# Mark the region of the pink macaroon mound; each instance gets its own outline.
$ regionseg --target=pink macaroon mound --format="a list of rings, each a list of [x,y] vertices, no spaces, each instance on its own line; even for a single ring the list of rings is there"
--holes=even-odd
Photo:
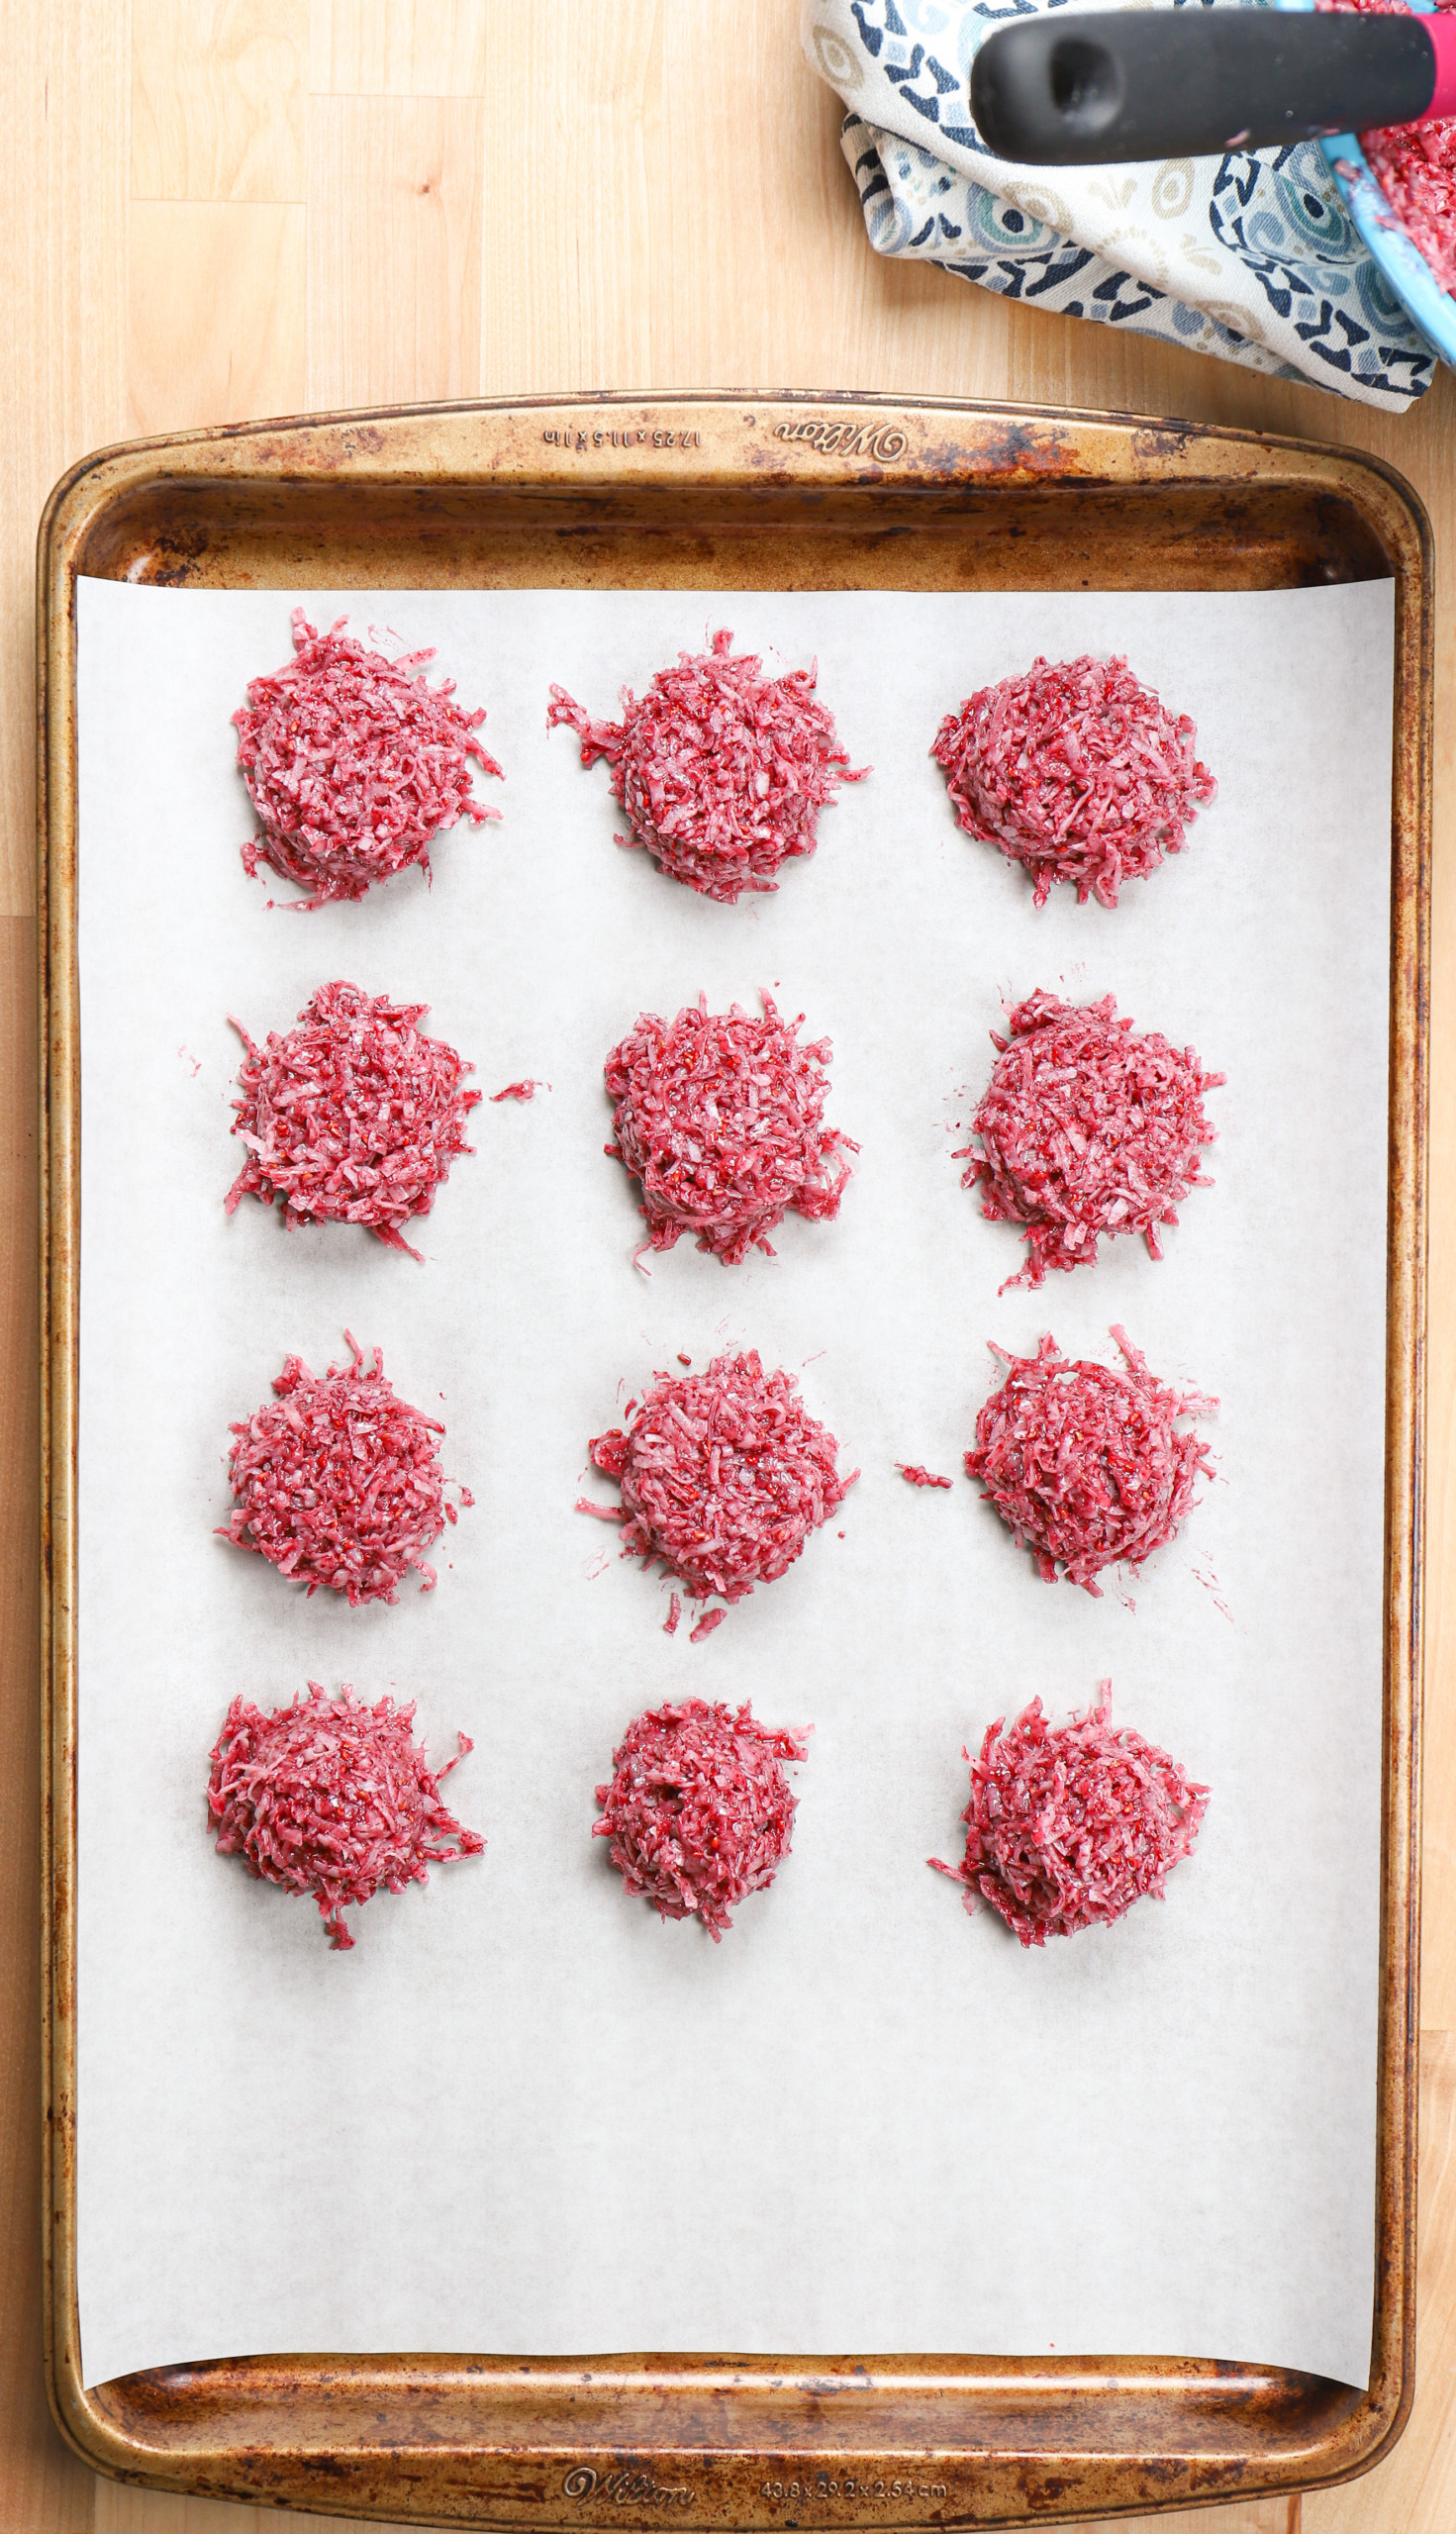
[[[421,1029],[429,1007],[399,1004],[340,980],[318,988],[286,1033],[269,1032],[265,1047],[258,1047],[241,1022],[233,1022],[244,1043],[234,1133],[242,1138],[248,1155],[225,1202],[230,1215],[247,1194],[280,1208],[285,1226],[331,1221],[358,1224],[418,1260],[421,1254],[402,1237],[406,1223],[429,1213],[454,1159],[473,1150],[464,1138],[466,1121],[483,1094],[463,1087],[470,1067],[448,1043]]]
[[[665,874],[715,901],[731,904],[744,892],[774,891],[784,861],[813,855],[819,815],[841,782],[860,781],[870,768],[851,769],[828,711],[814,699],[817,667],[768,678],[757,655],[729,656],[732,634],[723,629],[706,654],[681,653],[675,666],[657,672],[640,700],[625,691],[621,724],[595,720],[559,686],[552,686],[547,727],[566,724],[579,734],[583,766],[607,759],[614,796],[626,812],[630,832],[616,841],[644,848]]]
[[[361,900],[370,886],[413,864],[429,873],[429,846],[439,831],[466,817],[477,824],[501,816],[471,796],[471,759],[489,776],[503,772],[477,736],[485,709],[466,715],[451,704],[452,681],[432,690],[421,672],[436,653],[428,648],[392,659],[343,634],[344,618],[321,635],[298,607],[292,614],[295,659],[279,671],[249,681],[246,705],[232,718],[239,731],[238,762],[259,822],[259,833],[241,849],[245,869],[255,877],[259,860],[309,892],[294,908],[303,913],[333,902]]]
[[[1101,1238],[1140,1233],[1153,1259],[1161,1258],[1160,1227],[1178,1225],[1177,1208],[1194,1188],[1213,1184],[1202,1170],[1202,1147],[1215,1138],[1202,1097],[1227,1078],[1203,1070],[1195,1053],[1116,1017],[1115,997],[1078,1007],[1040,990],[1010,1011],[1007,1036],[992,1032],[999,1059],[972,1121],[976,1142],[952,1156],[972,1161],[962,1184],[983,1186],[982,1212],[987,1219],[1016,1222],[1025,1232],[1026,1262],[1007,1284],[1039,1286],[1049,1270],[1095,1264]]]
[[[670,1250],[685,1232],[696,1236],[698,1247],[729,1265],[740,1263],[750,1246],[775,1255],[769,1236],[790,1211],[816,1222],[834,1218],[851,1170],[842,1155],[859,1147],[824,1121],[831,1047],[826,1039],[800,1043],[802,1018],[783,1023],[770,995],[763,993],[761,1020],[733,1005],[727,1014],[709,1014],[705,996],[669,1021],[645,1013],[607,1058],[604,1080],[615,1106],[615,1142],[605,1148],[639,1181],[650,1249]]]
[[[1111,1727],[1111,1681],[1103,1681],[1096,1706],[1054,1728],[1035,1698],[1008,1730],[1002,1717],[990,1726],[972,1768],[965,1850],[960,1866],[927,1861],[964,1886],[967,1910],[989,1903],[1026,1948],[1119,1918],[1141,1898],[1163,1897],[1167,1873],[1194,1849],[1211,1790],[1189,1779],[1179,1764],[1128,1726]]]
[[[640,1402],[630,1401],[624,1427],[598,1435],[590,1444],[591,1459],[621,1486],[621,1511],[580,1501],[580,1509],[620,1522],[625,1554],[657,1561],[697,1599],[717,1595],[729,1605],[782,1576],[801,1554],[811,1533],[836,1511],[857,1471],[841,1481],[836,1472],[837,1440],[801,1403],[796,1377],[780,1369],[765,1371],[757,1351],[718,1356],[703,1373],[657,1374]]]
[[[1192,1506],[1196,1480],[1212,1471],[1208,1445],[1182,1421],[1218,1404],[1194,1391],[1180,1392],[1156,1379],[1121,1327],[1111,1330],[1124,1358],[1124,1368],[1063,1357],[1050,1334],[1043,1337],[1035,1357],[1017,1358],[993,1342],[991,1350],[1010,1370],[978,1413],[975,1446],[964,1455],[967,1474],[978,1481],[1019,1544],[1031,1548],[1043,1580],[1061,1576],[1100,1599],[1099,1575],[1112,1564],[1136,1566],[1175,1537]]]
[[[698,1916],[717,1943],[733,1922],[728,1912],[750,1894],[768,1888],[789,1851],[797,1800],[790,1789],[783,1764],[807,1758],[807,1733],[761,1726],[746,1702],[738,1709],[696,1700],[646,1710],[633,1721],[614,1755],[612,1779],[595,1790],[603,1814],[592,1834],[610,1840],[610,1856],[630,1895],[646,1899],[664,1920]]]
[[[287,1579],[305,1585],[310,1598],[321,1586],[340,1594],[353,1606],[372,1601],[397,1602],[399,1584],[414,1570],[427,1591],[437,1582],[427,1553],[458,1513],[446,1497],[437,1447],[444,1426],[398,1397],[384,1372],[381,1351],[374,1348],[371,1363],[347,1330],[353,1362],[316,1377],[298,1355],[290,1355],[273,1385],[276,1397],[234,1425],[230,1470],[235,1509],[218,1535],[264,1557]],[[469,1489],[459,1488],[461,1504],[473,1504]]]
[[[1214,778],[1195,756],[1196,727],[1188,716],[1173,717],[1119,656],[1104,661],[1085,655],[1054,664],[1039,656],[1028,671],[977,692],[942,721],[931,752],[946,774],[959,826],[1025,868],[1034,881],[1034,904],[1043,906],[1053,884],[1073,883],[1080,903],[1092,896],[1115,909],[1123,879],[1145,876],[1186,844],[1188,825],[1217,792]]]
[[[481,1853],[482,1835],[461,1827],[438,1795],[439,1784],[474,1745],[462,1732],[455,1756],[436,1772],[413,1737],[414,1705],[398,1707],[387,1695],[371,1707],[345,1686],[331,1700],[317,1682],[308,1683],[308,1698],[267,1713],[241,1697],[234,1699],[211,1758],[208,1804],[220,1854],[241,1854],[253,1877],[316,1900],[334,1949],[351,1949],[355,1941],[341,1912],[387,1890],[396,1893],[428,1880],[428,1865]]]

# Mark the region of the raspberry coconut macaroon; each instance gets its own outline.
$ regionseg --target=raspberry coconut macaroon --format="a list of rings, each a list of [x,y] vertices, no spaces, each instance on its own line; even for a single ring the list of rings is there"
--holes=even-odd
[[[659,1371],[640,1402],[630,1401],[624,1427],[599,1435],[589,1444],[593,1464],[620,1484],[621,1508],[606,1508],[580,1498],[577,1509],[619,1524],[624,1554],[660,1565],[699,1601],[716,1595],[728,1606],[783,1575],[801,1554],[812,1531],[831,1516],[859,1472],[838,1478],[836,1439],[803,1407],[795,1377],[780,1369],[765,1372],[757,1351],[720,1355],[704,1370],[673,1378]],[[695,1642],[722,1621],[724,1609],[709,1611],[692,1631]]]
[[[961,1865],[927,1862],[965,1887],[965,1908],[974,1913],[983,1902],[995,1910],[1026,1949],[1098,1924],[1113,1924],[1144,1897],[1163,1898],[1167,1874],[1194,1850],[1211,1790],[1191,1780],[1176,1761],[1129,1726],[1111,1726],[1111,1681],[1103,1681],[1096,1706],[1053,1727],[1035,1697],[1008,1730],[1000,1717],[988,1730],[971,1770],[965,1850]]]
[[[1027,1255],[1021,1270],[1001,1287],[1043,1284],[1047,1270],[1095,1264],[1101,1238],[1140,1233],[1152,1258],[1161,1259],[1160,1227],[1178,1225],[1177,1208],[1194,1188],[1213,1184],[1202,1170],[1202,1147],[1216,1137],[1203,1107],[1203,1094],[1225,1083],[1225,1075],[1204,1071],[1192,1048],[1177,1048],[1158,1033],[1137,1034],[1130,1020],[1117,1020],[1114,996],[1079,1007],[1040,990],[1011,1010],[1007,1036],[991,1033],[999,1056],[973,1121],[974,1142],[952,1156],[972,1161],[962,1185],[983,1185],[982,1212],[986,1219],[1013,1221],[1023,1228]]]
[[[1053,884],[1074,884],[1080,904],[1091,896],[1116,909],[1122,880],[1149,875],[1167,855],[1184,849],[1189,824],[1216,795],[1215,779],[1195,755],[1196,726],[1186,714],[1175,718],[1118,656],[1106,661],[1085,655],[1054,664],[1039,656],[1028,671],[977,692],[943,720],[930,752],[945,772],[958,823],[971,835],[996,845],[1008,859],[1021,863],[1034,882],[1034,905],[1043,906]]]
[[[304,1585],[310,1598],[321,1586],[343,1596],[351,1606],[374,1601],[395,1604],[399,1586],[413,1570],[427,1592],[438,1580],[427,1554],[458,1512],[446,1499],[437,1446],[444,1425],[399,1398],[384,1372],[381,1351],[374,1348],[371,1362],[346,1329],[353,1362],[315,1376],[299,1356],[290,1354],[272,1386],[276,1397],[234,1425],[229,1477],[235,1498],[233,1513],[217,1534],[267,1559],[286,1579]],[[460,1486],[460,1504],[473,1505],[469,1490]]]
[[[260,1049],[240,1021],[232,1022],[245,1043],[234,1129],[248,1155],[225,1202],[230,1216],[246,1195],[280,1208],[285,1227],[329,1221],[358,1224],[418,1261],[423,1255],[402,1236],[406,1223],[429,1213],[454,1159],[473,1150],[463,1137],[468,1115],[484,1096],[463,1086],[470,1067],[448,1043],[422,1030],[429,1007],[399,1004],[341,980],[319,987],[286,1034],[271,1033]]]
[[[1124,1368],[1063,1356],[1048,1334],[1033,1357],[1015,1357],[993,1342],[990,1351],[1009,1367],[1006,1380],[985,1403],[977,1417],[975,1446],[964,1455],[967,1474],[977,1481],[1019,1544],[1031,1549],[1043,1580],[1065,1579],[1100,1599],[1102,1571],[1119,1562],[1133,1569],[1176,1536],[1193,1505],[1196,1480],[1212,1472],[1208,1444],[1183,1421],[1217,1406],[1216,1400],[1161,1383],[1120,1326],[1111,1329],[1124,1359]]]
[[[431,688],[422,672],[436,654],[428,648],[391,659],[344,634],[345,617],[321,635],[299,608],[293,611],[294,661],[248,682],[246,705],[233,717],[238,732],[238,762],[258,820],[260,832],[241,849],[248,876],[256,876],[259,860],[309,893],[291,911],[307,912],[337,901],[358,901],[372,885],[413,864],[430,873],[429,847],[439,831],[466,818],[477,824],[501,816],[471,796],[471,760],[492,777],[503,773],[477,736],[485,712],[461,713],[452,702],[453,682]]]
[[[750,1894],[769,1888],[789,1851],[797,1800],[790,1789],[784,1766],[808,1757],[807,1732],[765,1727],[753,1717],[747,1702],[734,1711],[725,1705],[696,1700],[644,1711],[633,1721],[613,1757],[613,1777],[595,1790],[603,1817],[593,1825],[593,1836],[610,1840],[609,1854],[630,1896],[645,1898],[663,1920],[697,1916],[717,1943],[733,1923],[729,1913]]]
[[[732,633],[722,630],[704,654],[681,653],[675,666],[658,671],[641,699],[624,691],[622,724],[594,720],[561,686],[551,686],[547,728],[565,723],[579,734],[583,766],[607,759],[614,796],[626,813],[630,831],[617,842],[644,848],[667,876],[718,902],[731,904],[744,892],[774,891],[783,862],[815,852],[818,817],[840,783],[862,780],[871,768],[851,769],[828,711],[814,698],[818,667],[767,678],[757,655],[729,656]]]
[[[242,1698],[234,1698],[212,1755],[207,1804],[220,1855],[240,1854],[252,1877],[316,1900],[333,1949],[352,1949],[355,1941],[341,1912],[387,1889],[394,1894],[429,1880],[428,1866],[482,1853],[484,1837],[460,1825],[439,1796],[439,1784],[474,1745],[462,1732],[455,1756],[435,1772],[413,1736],[414,1705],[398,1708],[390,1696],[369,1706],[345,1685],[335,1699],[310,1681],[307,1700],[265,1712]]]
[[[728,1014],[709,1014],[705,996],[670,1022],[645,1013],[607,1058],[604,1081],[615,1104],[615,1141],[604,1148],[640,1183],[648,1238],[643,1249],[670,1250],[685,1232],[727,1265],[740,1264],[750,1245],[773,1257],[769,1235],[791,1211],[812,1221],[833,1220],[851,1172],[845,1155],[859,1146],[823,1122],[832,1049],[826,1038],[801,1044],[797,1034],[805,1017],[782,1023],[771,996],[763,992],[761,1020],[732,1005]]]

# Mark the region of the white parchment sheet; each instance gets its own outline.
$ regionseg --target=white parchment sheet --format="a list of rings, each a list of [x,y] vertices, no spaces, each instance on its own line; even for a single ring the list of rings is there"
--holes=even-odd
[[[1174,2353],[1281,2364],[1366,2382],[1373,2290],[1392,586],[1254,595],[315,594],[310,615],[437,648],[508,778],[476,786],[506,820],[439,839],[432,888],[410,871],[356,905],[286,915],[239,860],[251,825],[229,725],[248,677],[290,656],[288,595],[80,587],[83,1196],[80,1647],[79,2269],[85,2380],[215,2355],[293,2350]],[[1221,1135],[1161,1265],[1124,1239],[1095,1268],[999,1297],[1022,1244],[983,1218],[952,1158],[988,1073],[1003,1000],[1040,986],[1103,994],[1229,1076],[1209,1102]],[[752,1000],[762,985],[835,1047],[829,1117],[864,1147],[835,1224],[785,1223],[776,1257],[729,1270],[686,1243],[636,1273],[634,1189],[607,1158],[603,1056],[641,1011]],[[254,1201],[227,1218],[237,1014],[259,1039],[333,977],[428,1004],[488,1094],[528,1073],[551,1084],[530,1105],[485,1106],[411,1260],[339,1225],[289,1233]],[[616,846],[608,778],[543,719],[552,679],[598,713],[721,624],[778,667],[809,661],[865,782],[845,789],[777,895],[712,905]],[[928,748],[941,713],[990,679],[1080,650],[1118,651],[1196,724],[1221,790],[1180,855],[1108,912],[1064,889],[1038,914],[1025,875],[957,830]],[[792,1369],[862,1478],[796,1566],[698,1645],[662,1633],[668,1592],[572,1504],[613,1495],[585,1451],[654,1369],[743,1343]],[[208,1754],[234,1694],[278,1704],[313,1679],[415,1699],[433,1755],[475,1737],[447,1792],[486,1853],[353,1913],[357,1949],[332,1954],[317,1912],[216,1856],[204,1813]],[[1124,1600],[1043,1583],[960,1469],[999,1341],[1111,1356],[1120,1320],[1162,1376],[1218,1394],[1216,1484]],[[924,1862],[960,1854],[964,1744],[1038,1691],[1059,1719],[1108,1674],[1127,1719],[1213,1789],[1197,1855],[1121,1922],[1028,1954]],[[286,1352],[342,1361],[345,1327],[378,1344],[400,1393],[445,1419],[444,1465],[478,1500],[442,1545],[439,1589],[362,1609],[301,1592],[222,1539],[230,1421],[263,1401]],[[721,1945],[627,1899],[591,1826],[615,1742],[642,1706],[697,1693],[814,1729],[790,1860]],[[897,1459],[957,1476],[951,1493],[912,1491]]]

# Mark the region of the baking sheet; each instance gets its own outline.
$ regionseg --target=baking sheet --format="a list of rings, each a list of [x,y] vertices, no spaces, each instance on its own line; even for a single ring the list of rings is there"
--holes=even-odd
[[[228,729],[247,676],[286,656],[289,598],[79,585],[82,1060],[78,2270],[85,2382],[169,2362],[277,2350],[1126,2351],[1255,2361],[1366,2381],[1373,2290],[1392,614],[1390,584],[1242,596],[591,593],[316,594],[309,613],[435,644],[506,769],[504,825],[440,839],[433,890],[409,873],[357,906],[284,916],[237,859],[250,823]],[[1093,1271],[998,1298],[1020,1243],[981,1218],[950,1157],[987,1071],[1001,999],[1042,984],[1101,994],[1228,1072],[1211,1167],[1160,1266],[1122,1242]],[[640,1010],[750,999],[761,984],[835,1043],[831,1115],[864,1148],[836,1225],[785,1224],[777,1258],[730,1271],[683,1244],[641,1278],[631,1187],[607,1160],[601,1057]],[[335,1226],[288,1235],[253,1203],[227,1219],[235,1011],[258,1036],[332,975],[428,1003],[488,1093],[526,1073],[551,1082],[531,1106],[488,1107],[422,1235],[425,1268]],[[611,844],[621,814],[543,708],[553,678],[597,712],[719,623],[791,665],[818,653],[822,692],[868,782],[846,789],[777,896],[713,907]],[[927,744],[940,711],[991,677],[1078,649],[1120,649],[1196,722],[1221,790],[1182,855],[1109,913],[1061,893],[1038,915],[1022,875],[955,829]],[[863,1476],[796,1568],[696,1646],[660,1633],[668,1595],[582,1514],[587,1443],[656,1366],[741,1342],[792,1368]],[[1121,1320],[1160,1374],[1217,1392],[1217,1484],[1124,1601],[1042,1584],[972,1487],[912,1492],[893,1462],[957,1471],[1001,1343],[1108,1354]],[[449,1792],[487,1853],[355,1914],[356,1950],[331,1955],[316,1915],[216,1857],[203,1823],[206,1756],[232,1695],[284,1700],[309,1677],[416,1698],[432,1751],[476,1739]],[[966,1742],[1036,1690],[1059,1715],[1112,1675],[1116,1708],[1214,1789],[1196,1857],[1120,1924],[1029,1956],[922,1862],[957,1852]],[[229,1420],[261,1401],[286,1351],[339,1360],[347,1324],[448,1428],[444,1463],[478,1498],[444,1546],[438,1591],[363,1611],[300,1596],[222,1540]],[[720,1946],[626,1900],[590,1825],[614,1741],[641,1705],[690,1694],[751,1700],[765,1719],[815,1724],[790,1862]]]

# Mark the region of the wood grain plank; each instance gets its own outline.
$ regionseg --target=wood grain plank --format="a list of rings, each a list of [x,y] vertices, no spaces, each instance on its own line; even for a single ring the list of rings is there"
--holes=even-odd
[[[259,203],[147,202],[132,205],[127,387],[132,430],[146,434],[302,410],[306,392],[305,214],[302,205]],[[186,342],[186,361],[178,359],[178,342]]]
[[[134,199],[300,203],[304,198],[310,0],[133,0],[131,191]]]
[[[125,208],[129,18],[125,0],[70,0],[65,9],[16,8],[0,17],[0,239],[6,275],[6,358],[0,378],[0,2524],[24,2534],[83,2534],[91,2518],[93,2482],[60,2443],[46,2410],[41,2328],[39,1898],[38,1457],[37,1327],[34,536],[40,509],[54,477],[90,444],[117,438],[124,427]]]
[[[804,60],[780,0],[704,0],[663,11],[651,0],[534,0],[492,94],[492,190],[530,213],[492,231],[483,267],[482,392],[667,388],[869,387],[991,397],[1027,393],[1009,378],[1028,339],[1055,363],[1073,327],[917,265],[893,265],[871,253],[837,139],[842,108]]]
[[[838,147],[841,102],[810,69],[797,45],[786,48],[782,13],[770,6],[744,12],[737,0],[704,0],[693,12],[664,11],[661,79],[672,110],[664,120],[652,235],[665,263],[655,292],[668,320],[657,314],[652,334],[674,377],[699,376],[712,386],[882,382],[888,353],[901,381],[933,393],[923,372],[938,342],[954,339],[957,321],[945,304],[945,275],[913,269],[884,296],[885,262],[868,254],[852,182]],[[978,291],[974,326],[961,334],[975,366],[954,392],[1004,394],[1010,305]],[[793,238],[801,287],[788,292],[781,277],[786,238]],[[750,379],[743,374],[744,337],[751,327],[755,359]],[[698,181],[695,158],[716,171],[713,183]]]
[[[126,288],[127,13],[118,0],[69,0],[64,10],[18,9],[0,21],[0,184],[6,280],[6,358],[0,369],[0,794],[6,810],[0,834],[0,913],[34,911],[33,561],[36,521],[51,484],[67,462],[126,429],[122,391]]]
[[[309,88],[316,94],[423,96],[478,96],[486,93],[491,47],[510,52],[512,32],[501,25],[501,11],[488,0],[313,0]]]
[[[530,211],[493,229],[482,265],[481,389],[486,394],[659,385],[672,375],[671,313],[659,282],[677,269],[676,242],[670,228],[662,121],[662,15],[654,0],[536,0],[522,19],[508,85],[492,97],[492,188],[501,201]],[[751,275],[744,275],[747,319],[754,313]],[[539,182],[543,152],[549,153],[550,182]],[[687,114],[697,105],[696,93],[681,101]],[[705,275],[705,293],[720,295]],[[559,85],[569,60],[569,85]]]
[[[476,393],[480,365],[484,108],[469,98],[323,97],[311,101],[308,233],[309,296],[308,395],[315,409],[455,398]]]

